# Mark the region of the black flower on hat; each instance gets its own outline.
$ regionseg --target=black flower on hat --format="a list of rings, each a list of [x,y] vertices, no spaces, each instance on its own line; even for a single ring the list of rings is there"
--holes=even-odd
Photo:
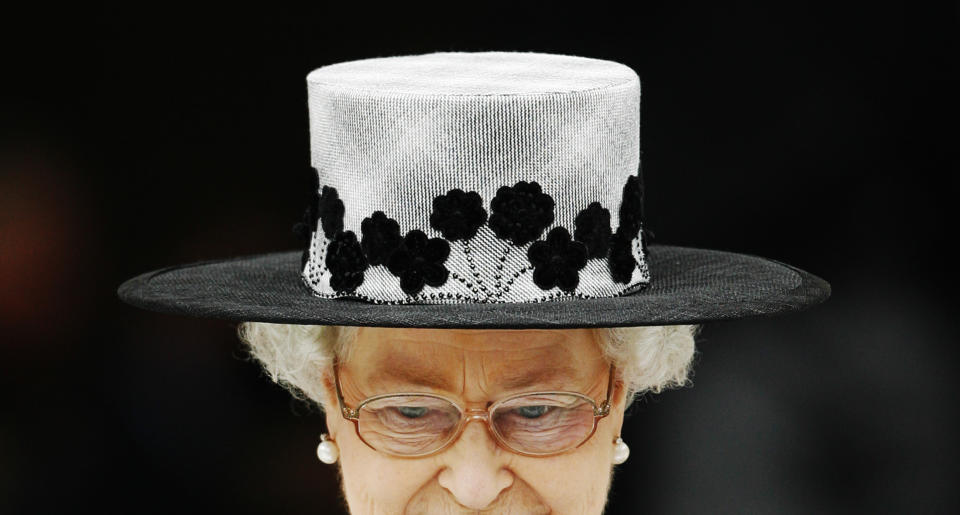
[[[537,241],[528,248],[528,258],[534,266],[533,279],[534,283],[543,290],[548,290],[558,285],[562,291],[573,292],[579,284],[579,272],[586,265],[588,253],[586,244],[576,241],[572,241],[569,233],[564,227],[556,227],[548,233],[545,241]]]
[[[292,228],[293,233],[297,236],[297,238],[305,242],[309,242],[311,235],[316,229],[317,220],[315,212],[315,202],[311,202],[309,206],[304,211],[301,220],[294,224]]]
[[[638,234],[642,226],[643,206],[643,185],[638,175],[631,175],[628,179],[623,188],[622,197],[619,214],[620,221],[619,230],[624,231],[625,235],[632,239]]]
[[[576,241],[582,242],[586,246],[589,258],[599,258],[605,256],[609,248],[611,234],[610,219],[610,213],[597,202],[593,202],[576,216],[574,222],[575,226],[574,237]]]
[[[310,249],[310,241],[312,233],[316,230],[316,219],[314,206],[316,203],[312,202],[305,211],[301,220],[295,224],[292,229],[295,234],[305,247],[301,254],[300,268],[302,271],[309,259]]]
[[[449,255],[450,249],[449,244],[446,240],[439,238],[428,238],[424,232],[419,230],[412,230],[403,238],[402,243],[392,254],[388,259],[387,266],[391,273],[400,278],[400,285],[402,290],[409,295],[417,295],[425,285],[436,287],[443,285],[447,280],[449,273],[444,263]]]
[[[498,189],[495,197],[491,202],[491,215],[489,219],[489,225],[493,230],[498,238],[510,240],[515,245],[519,246],[530,242],[540,237],[546,227],[554,222],[554,200],[548,195],[543,193],[539,184],[534,181],[529,182],[521,181],[512,187],[504,186]]]
[[[364,219],[361,224],[362,240],[361,245],[370,265],[379,265],[387,263],[390,256],[402,244],[402,239],[398,222],[388,217],[381,211],[375,211],[372,216]]]
[[[335,234],[329,243],[327,249],[325,262],[332,275],[330,285],[333,290],[342,293],[351,293],[363,283],[365,271],[368,265],[367,261],[363,254],[361,246],[352,230]]]
[[[311,170],[310,177],[311,181],[310,194],[307,206],[300,220],[292,226],[292,231],[305,247],[301,255],[301,270],[304,268],[309,258],[310,248],[310,240],[313,233],[317,228],[317,208],[320,196],[319,191],[318,174]]]
[[[613,236],[610,250],[609,263],[612,278],[616,282],[625,284],[630,282],[637,263],[633,255],[631,247],[635,235],[626,234],[621,226]]]
[[[648,243],[654,241],[655,234],[644,226],[641,231],[641,250],[644,256],[649,256]]]
[[[324,186],[318,202],[318,213],[325,236],[330,240],[336,234],[343,230],[344,203],[340,200],[336,189],[328,186]],[[313,229],[316,230],[316,222],[314,222]]]
[[[430,225],[441,233],[447,240],[454,241],[472,238],[487,219],[487,213],[483,206],[483,201],[479,194],[473,191],[465,192],[460,189],[454,189],[443,195],[439,195],[433,199],[433,210],[430,217]]]

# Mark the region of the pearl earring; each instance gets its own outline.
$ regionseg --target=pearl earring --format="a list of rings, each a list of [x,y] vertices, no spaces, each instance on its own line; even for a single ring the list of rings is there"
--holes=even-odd
[[[339,450],[337,446],[333,441],[329,439],[328,435],[325,433],[320,435],[321,442],[318,446],[316,452],[320,461],[326,464],[333,464],[337,462],[339,457]]]
[[[614,443],[615,447],[612,460],[615,465],[618,465],[623,463],[628,459],[630,452],[629,448],[625,442],[619,437],[617,437]]]

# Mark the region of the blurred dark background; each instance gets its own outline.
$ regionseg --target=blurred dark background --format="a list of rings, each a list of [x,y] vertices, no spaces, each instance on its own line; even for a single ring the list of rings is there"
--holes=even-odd
[[[693,386],[635,403],[623,433],[633,455],[617,472],[609,513],[957,513],[958,457],[955,212],[957,184],[958,5],[879,3],[812,7],[790,2],[674,3],[661,5],[551,4],[528,8],[479,4],[428,13],[368,6],[350,13],[325,7],[204,10],[117,9],[8,13],[3,36],[5,90],[0,107],[0,512],[6,514],[87,512],[339,513],[335,474],[313,456],[322,417],[275,386],[243,355],[232,324],[147,313],[119,303],[114,290],[126,277],[176,263],[296,248],[291,229],[307,202],[309,155],[305,75],[318,66],[351,59],[446,50],[532,50],[613,59],[637,69],[643,84],[642,122],[648,222],[659,242],[734,250],[783,260],[828,279],[835,293],[827,304],[794,316],[708,325],[702,336]]]

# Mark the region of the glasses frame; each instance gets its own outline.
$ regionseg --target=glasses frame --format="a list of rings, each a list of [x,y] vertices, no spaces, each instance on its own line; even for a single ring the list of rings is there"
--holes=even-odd
[[[605,400],[596,401],[590,397],[581,393],[566,391],[535,391],[516,394],[489,404],[486,409],[464,409],[456,400],[433,393],[424,393],[408,392],[376,395],[363,400],[354,408],[349,407],[343,397],[338,368],[338,362],[334,361],[333,365],[337,398],[341,414],[344,418],[353,422],[358,438],[371,449],[398,458],[423,458],[443,452],[459,439],[467,424],[474,420],[483,420],[488,431],[502,448],[519,455],[530,457],[547,457],[562,454],[578,448],[588,441],[595,433],[600,419],[609,415],[611,408],[610,404],[615,375],[615,367],[611,362]],[[547,453],[530,453],[511,447],[492,424],[491,419],[493,412],[503,404],[520,397],[547,394],[559,394],[575,396],[589,403],[593,409],[593,424],[590,432],[577,444],[561,450]],[[456,408],[460,414],[458,425],[445,443],[436,449],[425,453],[415,454],[397,454],[375,447],[365,440],[359,430],[359,411],[367,404],[384,398],[395,397],[413,397],[430,397],[448,402]]]

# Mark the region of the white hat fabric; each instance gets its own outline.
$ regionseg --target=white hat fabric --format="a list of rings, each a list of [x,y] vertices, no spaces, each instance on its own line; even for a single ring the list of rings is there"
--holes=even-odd
[[[640,79],[632,69],[616,62],[572,56],[515,52],[447,53],[354,60],[319,68],[307,75],[312,165],[318,173],[319,208],[312,214],[310,249],[302,273],[305,284],[319,297],[355,297],[366,301],[410,303],[534,302],[572,297],[610,297],[632,292],[650,282],[643,249],[640,198],[626,204],[628,220],[620,220],[625,193],[643,194],[638,174],[640,154]],[[410,254],[426,261],[417,266]],[[431,245],[436,254],[425,259]]]

